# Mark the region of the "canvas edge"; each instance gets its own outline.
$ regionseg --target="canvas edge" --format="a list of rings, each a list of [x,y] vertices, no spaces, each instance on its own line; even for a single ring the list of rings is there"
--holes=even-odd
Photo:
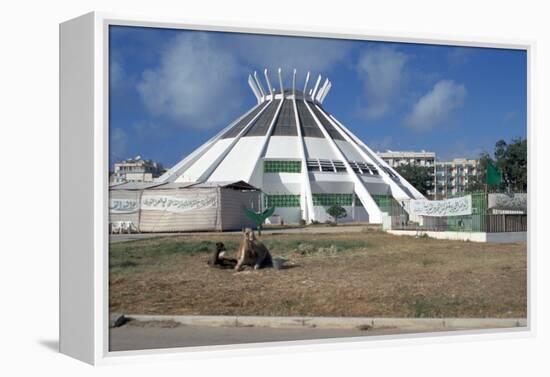
[[[353,29],[288,25],[260,24],[249,22],[205,21],[163,17],[128,15],[100,12],[86,14],[94,17],[94,75],[94,115],[94,175],[101,178],[94,180],[94,213],[90,214],[94,220],[94,335],[92,341],[94,349],[93,359],[84,361],[96,364],[114,364],[132,362],[146,362],[162,360],[178,360],[242,355],[245,348],[248,355],[261,355],[269,353],[291,353],[297,350],[308,351],[314,350],[366,348],[400,344],[421,344],[445,342],[458,342],[485,339],[504,339],[535,336],[534,298],[534,245],[533,228],[534,208],[532,204],[535,197],[532,169],[532,160],[534,155],[533,130],[533,119],[534,109],[532,95],[533,85],[535,41],[525,40],[470,36],[453,36],[434,34],[381,32]],[[108,352],[108,236],[107,231],[108,213],[107,209],[108,189],[107,185],[108,167],[108,25],[118,25],[235,32],[381,41],[511,49],[527,50],[528,140],[529,217],[528,242],[528,326],[521,331],[506,329],[458,332],[397,335],[361,339],[353,338],[248,344],[116,352]],[[61,226],[60,232],[67,231]]]
[[[59,25],[59,76],[59,151],[60,155],[59,168],[60,202],[59,215],[59,346],[60,352],[88,363],[93,364],[95,360],[94,351],[95,337],[94,332],[94,280],[98,271],[94,268],[95,243],[93,230],[94,212],[94,136],[94,43],[93,14],[87,14]]]

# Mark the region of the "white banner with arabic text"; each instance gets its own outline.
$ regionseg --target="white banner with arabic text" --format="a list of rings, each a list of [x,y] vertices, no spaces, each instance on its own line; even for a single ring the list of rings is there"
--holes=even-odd
[[[436,217],[469,215],[472,214],[472,199],[471,195],[461,197],[443,200],[432,201],[428,200],[411,200],[410,208],[412,213],[421,216],[431,216]]]
[[[157,195],[153,196],[143,196],[141,202],[141,210],[150,210],[165,211],[174,213],[178,213],[209,208],[217,206],[217,194],[212,194],[210,195],[203,195],[184,198],[180,198],[174,197]]]
[[[138,211],[138,201],[134,199],[111,198],[109,202],[109,212],[115,214],[125,214],[134,213]]]

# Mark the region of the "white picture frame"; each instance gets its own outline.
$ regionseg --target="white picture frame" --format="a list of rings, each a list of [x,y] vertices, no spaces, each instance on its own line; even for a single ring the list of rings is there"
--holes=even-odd
[[[531,135],[531,88],[534,41],[500,41],[478,38],[474,40],[469,38],[438,39],[414,33],[386,35],[382,33],[367,34],[360,30],[355,30],[247,24],[224,22],[211,23],[155,17],[143,17],[93,12],[60,24],[60,352],[91,364],[105,364],[140,360],[197,358],[238,354],[245,348],[251,354],[262,354],[268,352],[293,352],[295,348],[320,350],[330,348],[380,346],[389,342],[429,342],[456,339],[455,335],[459,334],[470,339],[533,336],[534,326],[531,290],[533,282],[531,228],[528,232],[528,308],[527,328],[457,332],[450,334],[395,335],[372,338],[359,338],[235,345],[115,352],[109,352],[108,273],[108,81],[108,30],[110,25],[119,25],[284,35],[382,41],[423,43],[462,46],[523,49],[527,51],[528,113],[527,124],[529,156],[533,155]],[[529,221],[533,219],[533,209],[530,204]],[[530,191],[528,203],[533,203]]]

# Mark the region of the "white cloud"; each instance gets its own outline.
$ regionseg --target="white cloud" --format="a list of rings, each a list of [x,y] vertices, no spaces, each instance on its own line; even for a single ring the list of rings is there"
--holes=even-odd
[[[464,85],[458,84],[451,80],[441,80],[436,83],[432,89],[418,100],[413,107],[412,111],[405,119],[405,123],[412,128],[419,131],[425,131],[431,129],[447,119],[454,110],[463,106],[467,93],[466,89]]]
[[[157,123],[149,121],[140,121],[133,124],[133,128],[137,137],[142,140],[146,140],[157,137],[166,135],[166,127],[163,127]]]
[[[126,75],[125,74],[122,64],[120,63],[118,59],[112,58],[109,67],[109,78],[110,82],[109,82],[111,90],[116,90],[122,85]]]
[[[479,158],[479,155],[485,150],[481,145],[476,145],[480,140],[470,140],[460,139],[455,141],[451,144],[446,146],[444,150],[436,151],[439,161],[451,161],[452,159],[459,158],[474,159]]]
[[[218,47],[206,33],[193,32],[180,34],[173,39],[162,53],[160,59],[160,64],[158,68],[144,71],[137,88],[148,110],[154,115],[168,118],[181,127],[201,129],[206,129],[219,126],[234,114],[240,103],[239,87],[243,87],[242,83],[238,84],[236,80],[244,81],[235,58],[230,52]]]
[[[369,118],[378,118],[386,114],[390,109],[403,84],[405,67],[409,57],[405,54],[388,47],[382,47],[365,51],[360,56],[357,67],[359,76],[364,82],[367,105],[365,113]]]
[[[263,69],[267,68],[270,72],[270,78],[272,85],[279,89],[279,83],[277,73],[278,68],[282,69],[283,84],[287,87],[291,82],[293,69],[297,69],[297,87],[303,88],[305,77],[309,70],[314,77],[310,77],[309,88],[314,85],[318,74],[326,75],[331,68],[345,59],[353,45],[346,41],[317,38],[287,37],[279,36],[279,37],[256,35],[247,35],[239,38],[233,47],[243,61],[249,64],[252,68],[262,72],[262,85],[263,83]]]
[[[269,68],[271,84],[279,90],[277,68],[282,68],[284,85],[288,87],[291,81],[293,68],[297,69],[298,86],[302,87],[307,70],[316,75],[310,79],[310,89],[314,84],[318,73],[326,74],[334,65],[343,61],[351,48],[351,44],[341,41],[313,38],[277,37],[254,35],[243,35],[224,44],[221,39],[210,37],[207,33],[194,32],[181,34],[174,38],[160,56],[160,63],[157,68],[145,70],[137,88],[148,111],[156,117],[162,116],[171,119],[182,127],[204,129],[224,126],[236,112],[241,102],[242,90],[248,90],[247,75],[256,69],[266,90],[263,68]]]
[[[448,62],[452,65],[459,65],[467,63],[471,55],[474,50],[472,48],[462,47],[452,47],[447,56],[448,60]]]
[[[370,148],[378,152],[382,152],[393,148],[394,142],[393,138],[391,135],[387,135],[380,139],[370,140],[368,144]]]
[[[112,160],[117,160],[126,158],[128,141],[128,135],[123,129],[119,128],[114,128],[110,130],[109,147],[110,155]]]

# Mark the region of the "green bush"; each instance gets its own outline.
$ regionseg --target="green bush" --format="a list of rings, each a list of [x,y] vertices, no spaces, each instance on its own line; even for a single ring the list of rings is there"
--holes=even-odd
[[[329,215],[334,218],[334,223],[337,223],[338,218],[343,218],[347,216],[347,213],[345,209],[341,206],[337,205],[333,205],[326,210]]]

